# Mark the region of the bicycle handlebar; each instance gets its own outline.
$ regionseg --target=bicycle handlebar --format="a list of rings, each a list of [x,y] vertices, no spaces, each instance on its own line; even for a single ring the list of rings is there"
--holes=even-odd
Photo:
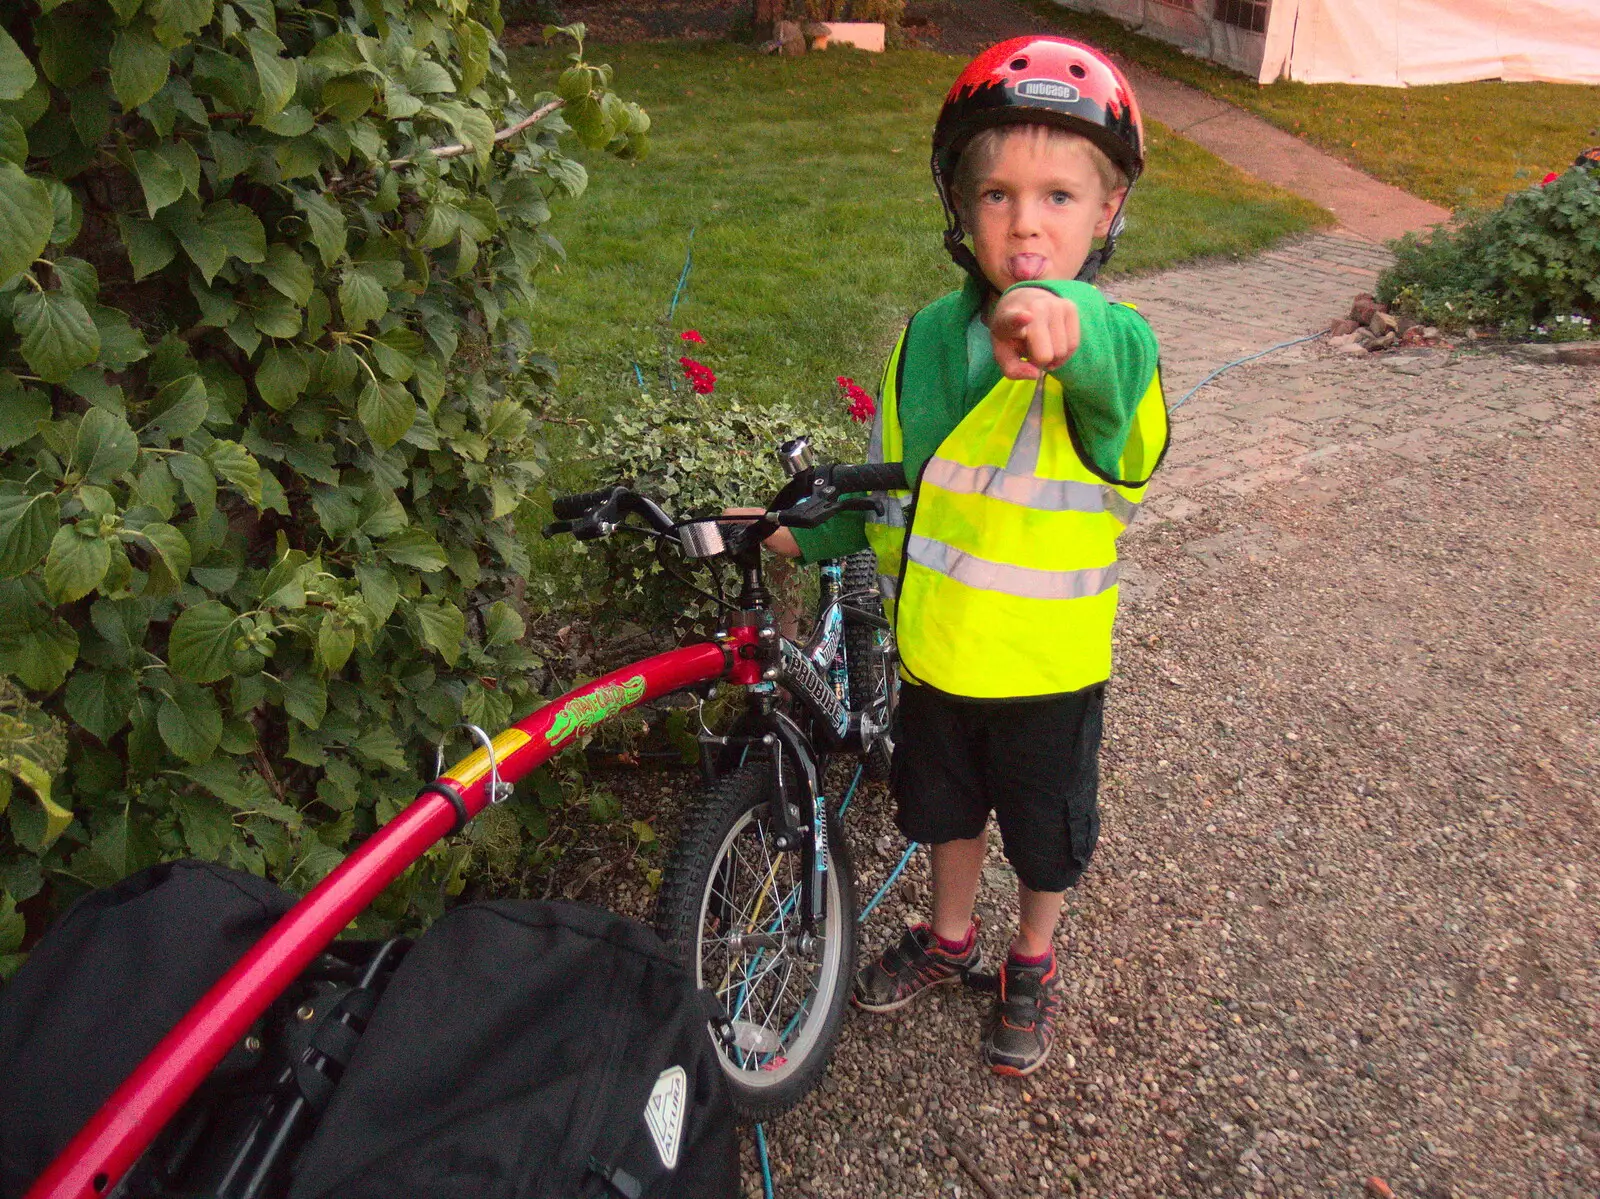
[[[867,492],[883,490],[906,490],[909,486],[902,461],[861,465],[835,465],[832,469],[831,483],[841,492]]]
[[[620,488],[614,485],[592,491],[554,498],[552,506],[553,514],[559,520],[576,520],[582,517],[591,509],[612,498]]]

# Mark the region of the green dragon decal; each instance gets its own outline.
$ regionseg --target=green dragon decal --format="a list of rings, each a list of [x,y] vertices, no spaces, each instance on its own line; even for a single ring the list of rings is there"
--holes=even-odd
[[[607,718],[640,701],[646,692],[646,679],[641,675],[637,675],[619,684],[606,684],[587,694],[576,697],[562,707],[545,733],[547,741],[552,747],[591,728]]]

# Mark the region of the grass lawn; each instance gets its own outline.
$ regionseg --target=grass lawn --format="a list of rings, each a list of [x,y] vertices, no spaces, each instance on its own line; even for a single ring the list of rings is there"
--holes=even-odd
[[[1565,169],[1580,150],[1600,142],[1600,86],[1489,81],[1404,88],[1278,82],[1264,86],[1216,64],[1184,55],[1175,46],[1136,34],[1107,16],[1071,12],[1046,0],[1030,0],[1035,10],[1048,15],[1062,34],[1082,38],[1251,111],[1378,178],[1446,207],[1494,206],[1508,192],[1538,181],[1548,171]]]
[[[721,376],[718,386],[762,404],[784,397],[836,405],[835,376],[849,374],[874,390],[883,357],[907,315],[960,282],[941,246],[942,220],[928,172],[928,143],[939,104],[960,63],[941,55],[908,51],[875,56],[844,50],[795,58],[762,57],[737,45],[653,44],[589,48],[589,60],[614,65],[618,91],[645,104],[653,119],[652,154],[636,165],[589,153],[591,191],[552,225],[571,255],[561,273],[542,276],[536,337],[563,366],[562,396],[575,413],[604,414],[637,394],[632,362],[648,365],[694,229],[694,267],[672,327],[699,329],[708,343],[694,352]],[[1251,179],[1160,127],[1150,130],[1152,165],[1130,204],[1129,228],[1113,265],[1120,270],[1148,270],[1199,256],[1247,252],[1331,221],[1322,209]],[[549,85],[558,59],[535,49],[513,52],[513,67],[525,94]]]

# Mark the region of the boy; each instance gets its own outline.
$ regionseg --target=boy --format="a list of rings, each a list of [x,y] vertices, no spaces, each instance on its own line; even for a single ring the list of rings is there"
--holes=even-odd
[[[1097,756],[1116,602],[1116,538],[1131,519],[1167,442],[1154,335],[1131,308],[1111,304],[1088,282],[1113,250],[1126,194],[1143,166],[1142,129],[1132,89],[1100,52],[1063,38],[1018,38],[992,47],[969,65],[947,97],[934,133],[933,176],[947,215],[946,248],[971,277],[965,286],[914,316],[887,364],[870,458],[904,462],[913,490],[889,495],[886,516],[836,520],[817,530],[775,533],[770,548],[816,561],[873,545],[901,656],[900,724],[891,776],[899,827],[909,839],[931,844],[933,912],[858,974],[852,999],[867,1012],[895,1011],[933,985],[956,981],[980,964],[974,908],[991,810],[1019,881],[1020,923],[1001,972],[1001,993],[984,1031],[983,1058],[999,1074],[1027,1075],[1045,1063],[1053,1038],[1059,985],[1052,940],[1066,888],[1076,884],[1097,844]]]

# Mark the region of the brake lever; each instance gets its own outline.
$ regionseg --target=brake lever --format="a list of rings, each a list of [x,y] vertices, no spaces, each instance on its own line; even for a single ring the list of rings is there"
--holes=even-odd
[[[551,539],[555,537],[573,532],[579,521],[573,520],[559,520],[546,525],[542,530],[542,536],[547,539]]]
[[[872,512],[881,517],[887,514],[887,499],[872,496],[857,496],[844,499],[837,504],[838,511],[865,511]]]

